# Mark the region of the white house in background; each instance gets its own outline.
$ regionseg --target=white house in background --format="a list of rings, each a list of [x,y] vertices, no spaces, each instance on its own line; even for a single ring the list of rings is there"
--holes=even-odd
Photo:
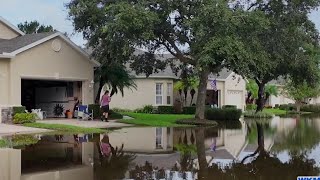
[[[267,99],[266,105],[270,106],[275,107],[276,104],[280,105],[283,104],[287,104],[294,103],[294,100],[291,99],[285,96],[282,92],[285,84],[285,80],[284,79],[280,79],[278,80],[274,80],[267,84],[272,85],[273,85],[277,87],[278,91],[278,96],[271,95],[268,100]]]
[[[32,34],[25,34],[16,27],[1,17],[0,18],[0,121],[8,121],[8,114],[10,114],[10,107],[15,106],[26,106],[29,111],[32,109],[41,109],[47,112],[48,116],[52,116],[53,108],[56,104],[60,104],[64,106],[64,110],[68,109],[73,110],[76,99],[80,100],[84,104],[92,104],[94,92],[93,88],[94,68],[99,66],[99,63],[89,58],[89,55],[60,32],[55,32]]]
[[[140,108],[146,105],[161,106],[172,106],[177,100],[181,99],[178,92],[174,90],[174,84],[179,80],[179,76],[175,75],[169,66],[164,71],[152,74],[147,78],[142,74],[138,75],[133,71],[134,80],[137,86],[137,89],[125,89],[123,98],[121,94],[116,94],[112,97],[111,108],[133,109]],[[245,80],[240,76],[231,71],[224,69],[217,74],[212,74],[208,76],[207,91],[207,96],[206,105],[216,104],[219,108],[225,105],[234,105],[243,110],[245,106],[245,95],[246,91],[245,86]],[[157,55],[157,58],[161,60],[165,60],[169,58],[173,58],[172,55],[166,54]],[[196,94],[192,103],[190,95],[188,92],[188,98],[186,101],[186,105],[190,105],[195,104],[197,96]],[[212,90],[210,83],[213,79],[217,81],[217,91]]]
[[[268,84],[277,86],[278,92],[278,96],[273,96],[275,95],[270,96],[267,102],[266,101],[266,105],[272,106],[274,108],[276,104],[282,105],[280,104],[294,104],[295,102],[294,100],[289,98],[283,94],[283,89],[285,85],[285,81],[284,79],[280,79],[278,80],[274,80],[269,83]],[[320,104],[320,96],[317,97],[308,99],[305,100],[305,103],[310,104]]]

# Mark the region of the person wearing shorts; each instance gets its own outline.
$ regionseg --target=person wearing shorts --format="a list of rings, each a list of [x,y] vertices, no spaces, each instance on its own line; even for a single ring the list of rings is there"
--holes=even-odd
[[[111,102],[111,97],[109,96],[109,92],[108,89],[102,97],[101,100],[101,107],[103,112],[103,116],[102,116],[101,120],[104,121],[108,122],[109,106],[110,100]]]

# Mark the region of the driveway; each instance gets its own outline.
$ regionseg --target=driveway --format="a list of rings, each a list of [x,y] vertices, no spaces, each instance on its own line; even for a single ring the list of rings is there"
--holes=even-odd
[[[39,133],[50,132],[51,130],[36,128],[26,127],[17,125],[1,124],[0,122],[0,135],[4,135],[21,134],[28,134]]]

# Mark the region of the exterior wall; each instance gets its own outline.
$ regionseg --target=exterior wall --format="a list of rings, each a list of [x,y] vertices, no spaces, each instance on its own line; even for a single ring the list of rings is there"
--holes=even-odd
[[[137,128],[133,127],[133,128],[122,129],[115,131],[112,132],[108,134],[111,145],[115,147],[121,147],[122,143],[124,146],[124,151],[130,152],[143,153],[150,153],[169,152],[173,151],[173,128],[161,128],[162,130],[162,137],[161,135],[162,143],[162,148],[160,149],[156,147],[156,129],[158,128]],[[132,135],[130,136],[126,135],[128,134]]]
[[[0,59],[0,107],[3,106],[7,106],[9,103],[9,99],[8,95],[9,91],[9,66],[10,60],[8,59]]]
[[[167,105],[166,101],[167,99],[167,83],[172,83],[173,85],[173,80],[171,79],[158,79],[148,78],[144,78],[142,79],[135,79],[135,82],[137,86],[137,89],[127,89],[129,88],[124,89],[124,96],[122,97],[121,93],[113,95],[110,103],[110,107],[113,108],[129,109],[133,110],[134,109],[141,108],[146,105],[151,105],[156,106],[156,83],[163,83],[163,105]],[[173,105],[173,98],[171,98],[171,104],[169,105]],[[172,95],[173,97],[173,91],[172,93],[171,97]]]
[[[0,149],[0,160],[1,158],[0,165],[0,179],[3,180],[20,180],[21,172],[21,150],[9,149]]]
[[[89,180],[93,179],[93,168],[90,166],[81,166],[79,167],[69,168],[67,169],[55,171],[43,172],[32,173],[26,174],[21,176],[21,180]]]
[[[224,105],[236,105],[237,107],[238,108],[244,110],[245,106],[245,99],[246,87],[246,83],[244,79],[241,76],[237,75],[231,75],[226,79],[224,95],[225,99]]]
[[[277,97],[272,95],[269,98],[269,99],[266,104],[267,105],[274,107],[277,104],[284,104],[295,103],[294,100],[293,100],[289,98],[288,98],[281,93],[282,91],[282,87],[280,86],[276,87],[278,88],[278,95]]]
[[[11,39],[16,37],[20,35],[19,34],[12,30],[7,26],[0,21],[0,39]]]
[[[225,98],[224,94],[225,90],[225,83],[226,82],[222,81],[217,80],[217,90],[220,91],[220,96],[218,97],[218,101],[220,101],[221,106],[225,104]],[[187,99],[185,104],[187,105],[185,106],[190,106],[190,103],[192,106],[192,104],[196,104],[197,97],[197,93],[198,89],[194,89],[196,90],[196,94],[195,94],[191,104],[191,98],[189,91],[188,94]],[[179,100],[181,99],[178,91],[174,91],[174,101]],[[207,90],[212,90],[210,83],[209,81],[207,84]]]
[[[93,103],[93,88],[89,86],[94,77],[94,65],[88,61],[88,59],[81,54],[75,50],[63,40],[58,37],[55,39],[59,39],[61,43],[61,49],[58,53],[52,50],[51,45],[54,39],[48,41],[44,43],[26,51],[19,54],[13,59],[11,60],[10,67],[10,82],[11,82],[9,90],[9,101],[11,105],[21,105],[21,79],[55,80],[76,81],[82,81],[82,96],[83,104],[89,104]]]

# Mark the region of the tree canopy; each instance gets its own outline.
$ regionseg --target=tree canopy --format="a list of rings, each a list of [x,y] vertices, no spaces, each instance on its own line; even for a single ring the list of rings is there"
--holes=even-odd
[[[204,119],[204,113],[207,83],[209,72],[218,73],[224,66],[245,77],[254,79],[258,85],[258,111],[263,109],[265,96],[264,89],[266,83],[281,76],[291,76],[294,82],[300,82],[304,78],[310,85],[319,80],[319,75],[318,71],[319,63],[310,56],[307,46],[318,47],[319,36],[314,24],[307,17],[308,12],[319,5],[320,0],[294,1],[241,1],[213,0],[196,1],[190,0],[184,1],[152,0],[124,0],[112,1],[90,0],[73,0],[67,5],[70,17],[73,21],[76,31],[83,33],[84,38],[89,41],[89,46],[94,49],[93,56],[103,64],[114,63],[125,64],[130,63],[132,69],[147,76],[159,69],[163,68],[163,64],[154,60],[154,53],[164,51],[168,52],[174,56],[166,61],[174,66],[177,61],[193,66],[199,78],[196,114],[196,119]],[[142,56],[134,56],[134,50],[139,47],[146,48],[149,54]]]
[[[169,59],[167,63],[174,64],[177,60],[183,63],[188,64],[193,66],[199,74],[199,82],[196,117],[199,119],[204,119],[204,109],[206,94],[207,78],[210,72],[219,72],[224,65],[226,59],[242,55],[241,48],[237,43],[238,39],[235,33],[237,26],[241,24],[241,16],[242,10],[234,11],[229,7],[228,2],[223,0],[213,1],[176,1],[158,0],[154,1],[146,0],[137,1],[131,0],[108,1],[92,0],[73,0],[66,6],[70,9],[69,14],[74,23],[76,31],[83,32],[84,38],[89,39],[89,46],[94,48],[93,56],[101,62],[116,61],[121,64],[130,61],[132,69],[138,69],[142,65],[137,66],[131,61],[136,61],[141,58],[133,57],[134,48],[141,47],[147,49],[150,54],[160,51],[166,51],[172,54],[175,58]],[[148,67],[152,67],[153,71],[144,72],[147,76],[158,69],[160,64],[155,61],[143,61]],[[147,59],[154,59],[150,55]]]
[[[294,1],[278,1],[268,0],[266,1],[247,1],[248,4],[242,3],[245,1],[238,1],[234,6],[239,6],[251,12],[255,12],[257,16],[251,16],[259,21],[264,22],[263,26],[259,26],[247,20],[245,26],[240,26],[238,33],[241,38],[245,48],[250,55],[249,59],[241,58],[235,59],[235,61],[230,61],[230,68],[236,72],[248,78],[254,79],[258,85],[259,89],[258,94],[258,107],[257,111],[263,110],[265,96],[264,91],[265,85],[272,80],[276,80],[280,77],[286,77],[290,76],[293,82],[298,84],[305,80],[310,87],[319,81],[319,61],[313,57],[312,49],[319,49],[319,34],[314,24],[308,18],[308,13],[319,5],[320,0]]]
[[[29,21],[31,22],[26,21],[23,23],[21,23],[17,25],[20,30],[27,34],[33,34],[45,32],[53,32],[54,30],[54,28],[50,25],[39,25],[41,24],[37,21]]]

